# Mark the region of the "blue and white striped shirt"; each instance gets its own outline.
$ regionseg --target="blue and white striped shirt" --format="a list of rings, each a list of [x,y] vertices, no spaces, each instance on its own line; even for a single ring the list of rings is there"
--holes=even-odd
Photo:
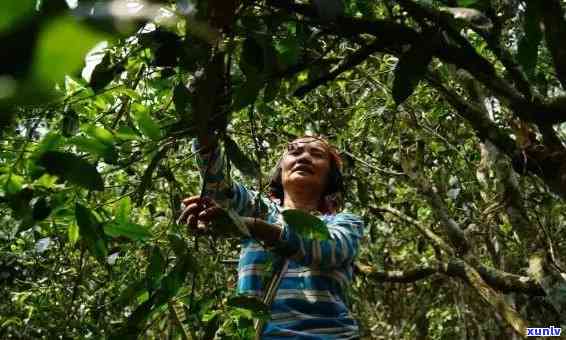
[[[245,187],[230,180],[229,176],[225,176],[225,162],[220,147],[205,155],[201,155],[198,160],[200,170],[205,182],[205,195],[212,198],[222,206],[233,209],[242,216],[250,216],[258,209],[264,212],[260,215],[269,223],[283,225],[282,243],[274,248],[285,249],[289,265],[283,275],[273,303],[271,307],[271,318],[264,328],[261,339],[359,339],[359,330],[356,322],[351,316],[346,306],[345,292],[352,279],[353,262],[358,250],[358,245],[363,233],[363,223],[358,216],[347,213],[329,214],[320,217],[326,222],[331,236],[329,240],[313,240],[302,237],[291,230],[284,222],[281,216],[282,206],[265,198],[258,201],[256,192],[248,191]],[[238,293],[262,297],[273,273],[273,268],[278,267],[283,261],[283,256],[278,251],[266,249],[253,239],[243,239],[238,268]],[[260,201],[261,208],[255,206]],[[193,149],[198,148],[195,142]]]

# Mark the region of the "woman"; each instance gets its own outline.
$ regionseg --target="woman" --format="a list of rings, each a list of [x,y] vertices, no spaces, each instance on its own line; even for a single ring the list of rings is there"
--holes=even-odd
[[[346,307],[345,292],[352,278],[353,263],[363,231],[363,224],[359,217],[346,213],[337,213],[336,197],[342,193],[341,164],[337,151],[322,138],[307,136],[292,141],[279,161],[270,184],[270,199],[265,198],[257,199],[257,193],[251,192],[241,185],[231,182],[224,172],[224,158],[216,142],[194,143],[195,150],[203,146],[198,162],[205,185],[205,198],[193,197],[184,200],[185,208],[180,219],[194,229],[209,224],[222,213],[222,207],[230,208],[237,212],[248,227],[252,237],[244,239],[238,269],[238,293],[257,296],[261,298],[271,294],[271,319],[260,329],[261,339],[359,339],[358,326]],[[283,221],[281,213],[282,209],[299,209],[319,216],[327,225],[330,235],[330,240],[314,240],[305,238],[295,232]],[[267,268],[269,263],[273,264],[274,271]]]

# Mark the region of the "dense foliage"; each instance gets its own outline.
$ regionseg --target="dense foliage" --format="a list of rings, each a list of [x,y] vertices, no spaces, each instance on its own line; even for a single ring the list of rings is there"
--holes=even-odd
[[[286,142],[305,133],[326,135],[340,149],[345,162],[346,208],[364,217],[366,233],[349,299],[365,338],[495,339],[525,336],[527,327],[566,326],[566,148],[566,96],[566,23],[562,1],[521,0],[216,0],[108,1],[21,0],[0,2],[0,43],[0,89],[0,300],[0,338],[25,338],[252,338],[252,319],[269,317],[262,303],[234,295],[239,240],[192,236],[176,222],[182,198],[202,191],[190,140],[213,130],[220,135],[236,180],[264,192],[269,174]]]

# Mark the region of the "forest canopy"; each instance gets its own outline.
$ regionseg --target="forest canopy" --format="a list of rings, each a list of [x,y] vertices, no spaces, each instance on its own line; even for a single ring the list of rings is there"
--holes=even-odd
[[[348,301],[366,339],[524,338],[527,327],[566,327],[566,43],[566,4],[557,0],[238,0],[23,0],[0,1],[0,124],[0,300],[0,338],[91,338],[252,339],[253,319],[270,317],[263,303],[235,294],[238,240],[191,235],[185,226],[176,224],[183,198],[202,192],[192,139],[214,132],[220,137],[234,179],[266,194],[269,175],[287,142],[305,134],[324,136],[339,148],[344,164],[346,210],[362,215],[366,228]]]

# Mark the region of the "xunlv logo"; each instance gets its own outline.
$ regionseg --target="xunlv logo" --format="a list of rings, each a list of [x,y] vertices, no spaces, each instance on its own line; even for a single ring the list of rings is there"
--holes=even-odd
[[[561,332],[561,328],[552,326],[549,327],[534,328],[530,328],[532,327],[527,328],[527,336],[560,336]]]

